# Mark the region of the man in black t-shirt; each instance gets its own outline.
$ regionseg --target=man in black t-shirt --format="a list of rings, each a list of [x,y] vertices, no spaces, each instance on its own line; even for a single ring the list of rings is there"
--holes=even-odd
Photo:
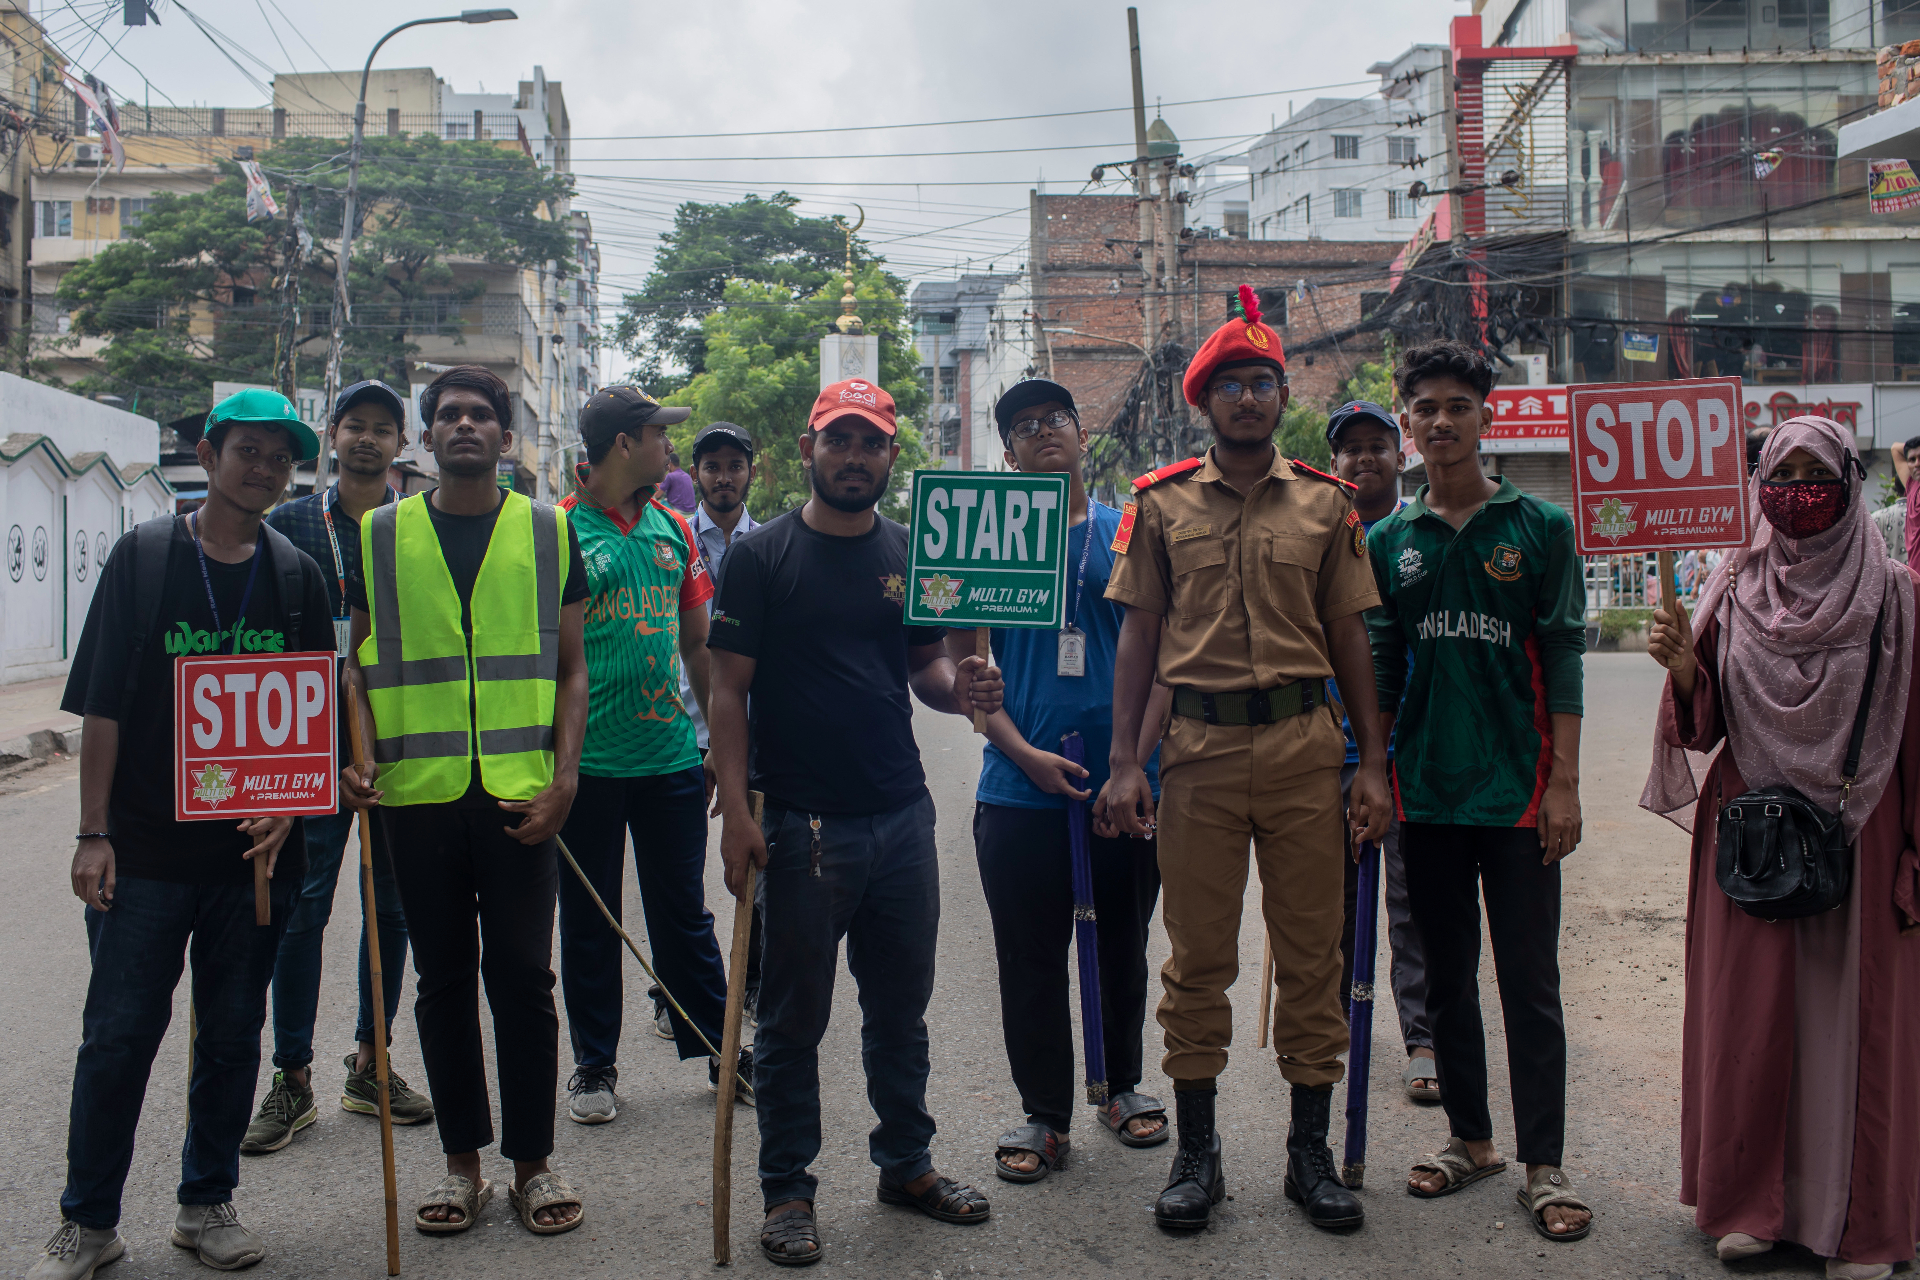
[[[261,516],[285,488],[296,462],[317,455],[318,439],[281,395],[250,389],[215,406],[196,452],[209,477],[207,500],[192,517],[173,519],[156,613],[141,616],[139,533],[123,537],[107,562],[90,605],[61,706],[83,717],[80,832],[71,870],[72,890],[83,902],[92,965],[72,1092],[63,1222],[29,1275],[36,1280],[72,1280],[125,1254],[116,1227],[148,1075],[168,1023],[189,945],[197,1029],[174,1242],[220,1270],[250,1265],[266,1256],[261,1238],[241,1224],[232,1204],[241,1142],[254,1099],[268,980],[305,863],[304,838],[291,818],[182,822],[175,821],[173,669],[176,655],[332,650],[325,584],[317,564],[262,525]],[[268,859],[272,924],[254,924],[254,857]],[[275,559],[299,565],[300,599],[287,599]]]
[[[736,540],[725,561],[708,643],[713,652],[710,730],[723,820],[722,851],[728,888],[741,895],[749,859],[762,869],[756,897],[764,915],[764,955],[756,1040],[755,1100],[761,1139],[759,1165],[766,1216],[760,1247],[776,1263],[804,1266],[821,1257],[813,1205],[817,1181],[808,1170],[821,1145],[817,1047],[827,1025],[842,935],[863,1011],[863,1061],[878,1125],[869,1137],[882,1203],[912,1206],[944,1222],[978,1223],[990,1213],[984,1195],[935,1172],[928,1146],[936,1127],[924,1104],[930,1054],[924,1014],[932,988],[939,910],[934,809],[912,732],[909,687],[928,707],[958,715],[999,710],[1000,672],[972,656],[956,666],[943,652],[941,628],[907,627],[903,615],[909,560],[906,528],[874,513],[899,450],[892,397],[857,378],[822,390],[798,446],[814,492],[807,503]],[[751,786],[765,794],[762,824],[753,824],[748,803],[749,695],[752,736]]]

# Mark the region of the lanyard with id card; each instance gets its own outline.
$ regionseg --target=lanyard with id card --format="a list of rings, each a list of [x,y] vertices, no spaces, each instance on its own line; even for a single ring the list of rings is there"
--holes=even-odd
[[[329,489],[322,507],[323,519],[327,532],[335,568],[342,609],[347,609],[345,589],[344,564],[332,518],[331,509],[337,490],[337,485]],[[347,616],[333,616],[332,621],[336,643],[336,656],[343,658],[348,657],[351,634],[351,617]]]
[[[1082,526],[1084,535],[1082,554],[1079,561],[1072,615],[1057,635],[1057,677],[1085,677],[1087,669],[1087,635],[1075,622],[1080,616],[1088,557],[1093,539],[1093,522],[1091,508]]]

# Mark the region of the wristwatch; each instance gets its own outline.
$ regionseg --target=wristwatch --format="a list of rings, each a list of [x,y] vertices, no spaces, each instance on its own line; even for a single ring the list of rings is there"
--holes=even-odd
[[[102,831],[100,832],[81,832],[76,835],[76,841],[83,841],[91,839],[110,839],[110,833]]]

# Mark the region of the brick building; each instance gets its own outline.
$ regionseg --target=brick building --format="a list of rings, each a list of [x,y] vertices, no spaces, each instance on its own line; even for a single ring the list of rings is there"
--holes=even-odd
[[[1157,343],[1144,332],[1143,275],[1135,250],[1138,245],[1138,204],[1132,195],[1042,195],[1030,195],[1030,309],[1043,320],[1034,337],[1034,362],[1075,393],[1085,424],[1095,431],[1106,429],[1125,411],[1130,391],[1146,372],[1148,345],[1162,353],[1157,375],[1174,380],[1174,406],[1179,407],[1177,380],[1194,348],[1229,316],[1229,306],[1241,282],[1254,285],[1264,313],[1289,350],[1354,324],[1388,288],[1387,270],[1401,243],[1363,241],[1254,241],[1237,238],[1177,238],[1177,259],[1160,294],[1163,316]],[[1287,358],[1294,398],[1329,408],[1359,362],[1379,357],[1380,341],[1369,335]]]

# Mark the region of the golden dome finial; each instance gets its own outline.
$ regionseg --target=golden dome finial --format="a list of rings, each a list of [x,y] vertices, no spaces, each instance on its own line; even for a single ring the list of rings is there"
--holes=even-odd
[[[860,213],[859,221],[849,227],[843,215],[836,215],[835,220],[841,227],[846,237],[846,248],[841,305],[843,314],[834,322],[836,328],[841,334],[855,335],[864,334],[864,321],[858,316],[853,279],[854,270],[853,237],[864,224],[864,208],[855,204]]]

